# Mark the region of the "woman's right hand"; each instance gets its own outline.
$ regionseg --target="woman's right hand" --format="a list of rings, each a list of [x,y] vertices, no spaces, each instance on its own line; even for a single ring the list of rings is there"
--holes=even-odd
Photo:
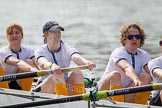
[[[97,66],[96,65],[94,62],[89,61],[88,63],[87,61],[88,68],[90,71]]]
[[[56,73],[57,74],[61,74],[62,72],[60,66],[59,66],[54,63],[53,63],[51,67],[52,71]]]
[[[135,78],[133,82],[134,82],[135,86],[141,86],[143,84],[140,80],[139,78]]]

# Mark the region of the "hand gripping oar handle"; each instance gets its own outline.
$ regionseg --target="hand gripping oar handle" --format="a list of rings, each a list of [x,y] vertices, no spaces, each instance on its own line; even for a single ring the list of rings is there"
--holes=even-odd
[[[0,76],[0,82],[5,81],[15,80],[20,79],[26,78],[37,77],[48,75],[53,73],[52,70],[39,70],[35,72],[25,72],[16,74],[12,74],[8,75]],[[64,71],[64,73],[67,72],[74,71],[86,69],[89,67],[87,65],[84,65],[80,66],[67,68],[63,68],[61,69],[63,73]]]
[[[90,100],[90,93],[85,93],[85,94],[73,96],[71,96],[55,99],[42,100],[38,101],[30,102],[23,103],[19,103],[7,105],[1,105],[0,108],[10,108],[25,107],[29,107],[40,106],[53,104],[66,103],[76,101],[86,100],[84,101]],[[156,83],[158,84],[153,84],[142,86],[133,87],[120,89],[116,90],[100,91],[97,92],[97,95],[99,99],[105,98],[109,96],[123,95],[126,94],[141,92],[155,90],[161,90],[162,88],[162,83]]]

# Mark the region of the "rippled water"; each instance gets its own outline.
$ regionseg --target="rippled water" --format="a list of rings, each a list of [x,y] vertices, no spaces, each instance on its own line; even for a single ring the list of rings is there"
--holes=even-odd
[[[66,42],[77,48],[83,56],[95,62],[96,62],[97,68],[93,70],[93,74],[85,72],[85,76],[92,77],[100,77],[103,73],[110,55],[111,51],[115,48],[120,46],[119,39],[120,29],[123,24],[131,22],[137,22],[141,24],[145,29],[147,35],[147,39],[143,49],[149,52],[152,58],[156,57],[161,55],[161,50],[159,49],[158,42],[162,33],[161,25],[162,25],[162,0],[0,0],[0,47],[6,46],[5,32],[6,26],[10,23],[17,22],[23,25],[25,34],[23,42],[25,45],[29,45],[35,48],[43,44],[42,31],[42,27],[45,22],[49,20],[55,20],[59,22],[64,28],[65,26],[65,31],[62,33],[64,42]]]

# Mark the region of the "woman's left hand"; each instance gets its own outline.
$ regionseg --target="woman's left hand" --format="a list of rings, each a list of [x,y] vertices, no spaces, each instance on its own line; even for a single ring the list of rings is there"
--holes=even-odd
[[[96,64],[93,62],[90,61],[86,64],[88,65],[88,69],[91,70],[96,67]]]

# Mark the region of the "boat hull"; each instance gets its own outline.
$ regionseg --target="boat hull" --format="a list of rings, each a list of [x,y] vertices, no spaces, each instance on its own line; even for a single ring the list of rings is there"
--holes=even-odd
[[[32,108],[45,108],[43,107],[52,108],[94,108],[92,107],[103,108],[104,106],[108,108],[114,107],[113,108],[147,108],[158,108],[154,106],[143,105],[128,103],[119,102],[115,102],[115,104],[110,101],[106,100],[103,99],[95,102],[96,103],[85,101],[78,101],[68,102],[71,100],[68,100],[68,95],[67,97],[66,95],[67,99],[65,103],[53,104],[50,101],[50,104],[42,105],[44,101],[52,100],[54,99],[65,98],[65,96],[60,96],[53,94],[39,93],[24,91],[8,89],[5,89],[1,88],[0,91],[0,108],[3,107],[9,108],[23,107],[19,105],[28,105]],[[32,103],[34,103],[38,102],[38,107],[37,105],[35,106],[33,105],[32,107]],[[15,106],[18,105],[20,106]]]

